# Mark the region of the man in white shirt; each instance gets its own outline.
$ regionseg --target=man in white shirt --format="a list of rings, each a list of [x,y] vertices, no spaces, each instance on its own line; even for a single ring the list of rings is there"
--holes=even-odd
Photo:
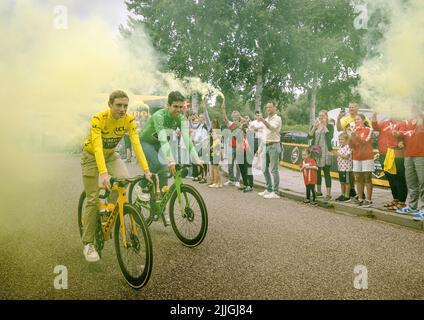
[[[268,116],[265,120],[262,116],[258,116],[258,121],[260,121],[264,124],[263,133],[263,140],[260,149],[265,148],[264,164],[262,167],[266,182],[267,188],[264,192],[258,194],[266,199],[276,199],[280,198],[279,193],[279,165],[281,149],[280,140],[280,134],[282,123],[281,117],[277,115],[276,111],[277,111],[275,103],[271,101],[266,104]]]
[[[265,126],[263,122],[258,119],[263,116],[262,115],[260,111],[255,111],[255,120],[250,122],[249,125],[249,130],[254,131],[254,152],[256,155],[256,151],[257,152],[262,139],[262,135],[264,131]]]

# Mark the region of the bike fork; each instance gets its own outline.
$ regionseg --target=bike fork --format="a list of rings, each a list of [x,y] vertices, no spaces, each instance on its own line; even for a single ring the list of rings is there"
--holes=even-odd
[[[181,189],[182,182],[181,173],[177,173],[176,180],[175,178],[175,183],[177,195],[178,203],[179,203],[180,211],[181,216],[184,217],[185,211],[185,205],[183,208],[182,204]],[[190,204],[188,200],[188,197],[186,193],[184,193],[184,196],[186,204],[187,207],[190,208]]]

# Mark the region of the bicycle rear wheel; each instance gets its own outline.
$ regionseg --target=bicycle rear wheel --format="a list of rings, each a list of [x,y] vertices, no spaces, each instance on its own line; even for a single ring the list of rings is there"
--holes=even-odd
[[[118,216],[115,226],[114,234],[115,238],[115,246],[118,262],[122,272],[126,280],[130,286],[136,289],[139,289],[146,285],[149,280],[151,274],[153,262],[153,251],[151,239],[147,225],[143,218],[133,206],[127,203],[124,207],[124,212],[125,234],[127,242],[127,246],[125,249],[121,228],[121,222]]]
[[[179,203],[176,190],[173,194],[170,201],[169,212],[171,224],[174,231],[179,240],[185,245],[189,247],[194,247],[199,245],[204,239],[207,233],[208,221],[207,209],[202,197],[196,189],[192,186],[183,184],[181,187],[181,206]]]
[[[102,255],[102,251],[104,247],[104,240],[100,222],[100,218],[98,215],[96,223],[96,228],[94,240],[94,245],[100,256]],[[85,191],[83,191],[80,196],[79,202],[78,205],[78,224],[79,232],[82,239],[84,229],[83,224],[83,213],[86,203],[86,195]]]
[[[83,231],[83,215],[82,213],[84,209],[86,201],[86,195],[85,191],[83,191],[80,196],[78,206],[78,224],[80,236],[82,237]]]
[[[148,227],[152,223],[153,219],[150,208],[151,208],[151,201],[142,201],[139,197],[137,189],[137,187],[141,179],[140,179],[133,182],[129,185],[128,194],[128,202],[137,208],[144,219]]]

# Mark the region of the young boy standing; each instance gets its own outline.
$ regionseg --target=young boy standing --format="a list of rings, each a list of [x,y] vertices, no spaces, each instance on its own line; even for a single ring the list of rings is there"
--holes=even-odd
[[[348,143],[349,141],[349,137],[347,133],[343,132],[339,136],[339,146],[340,146],[338,150],[334,150],[333,152],[337,157],[338,170],[340,183],[341,183],[341,190],[342,194],[335,201],[347,202],[351,202],[350,195],[350,191],[351,185],[349,180],[353,167],[352,154],[352,150]]]
[[[306,188],[306,198],[303,203],[310,203],[313,205],[317,205],[316,198],[315,186],[317,182],[317,174],[318,168],[317,163],[314,158],[313,158],[309,149],[302,150],[302,157],[303,161],[300,167],[303,174],[304,181]],[[312,193],[312,199],[310,198]]]

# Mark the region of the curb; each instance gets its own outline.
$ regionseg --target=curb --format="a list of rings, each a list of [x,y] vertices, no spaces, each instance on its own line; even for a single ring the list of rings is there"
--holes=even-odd
[[[421,231],[424,231],[424,225],[423,221],[414,221],[411,216],[398,214],[374,208],[368,208],[364,209],[333,201],[328,202],[318,199],[317,198],[318,206],[326,209],[330,209],[329,211],[336,213],[367,218],[374,219],[401,226]],[[283,197],[296,201],[303,202],[305,195],[288,189],[280,189],[279,194]],[[265,189],[266,185],[262,182],[254,181],[254,186]],[[221,171],[227,178],[228,172]]]

